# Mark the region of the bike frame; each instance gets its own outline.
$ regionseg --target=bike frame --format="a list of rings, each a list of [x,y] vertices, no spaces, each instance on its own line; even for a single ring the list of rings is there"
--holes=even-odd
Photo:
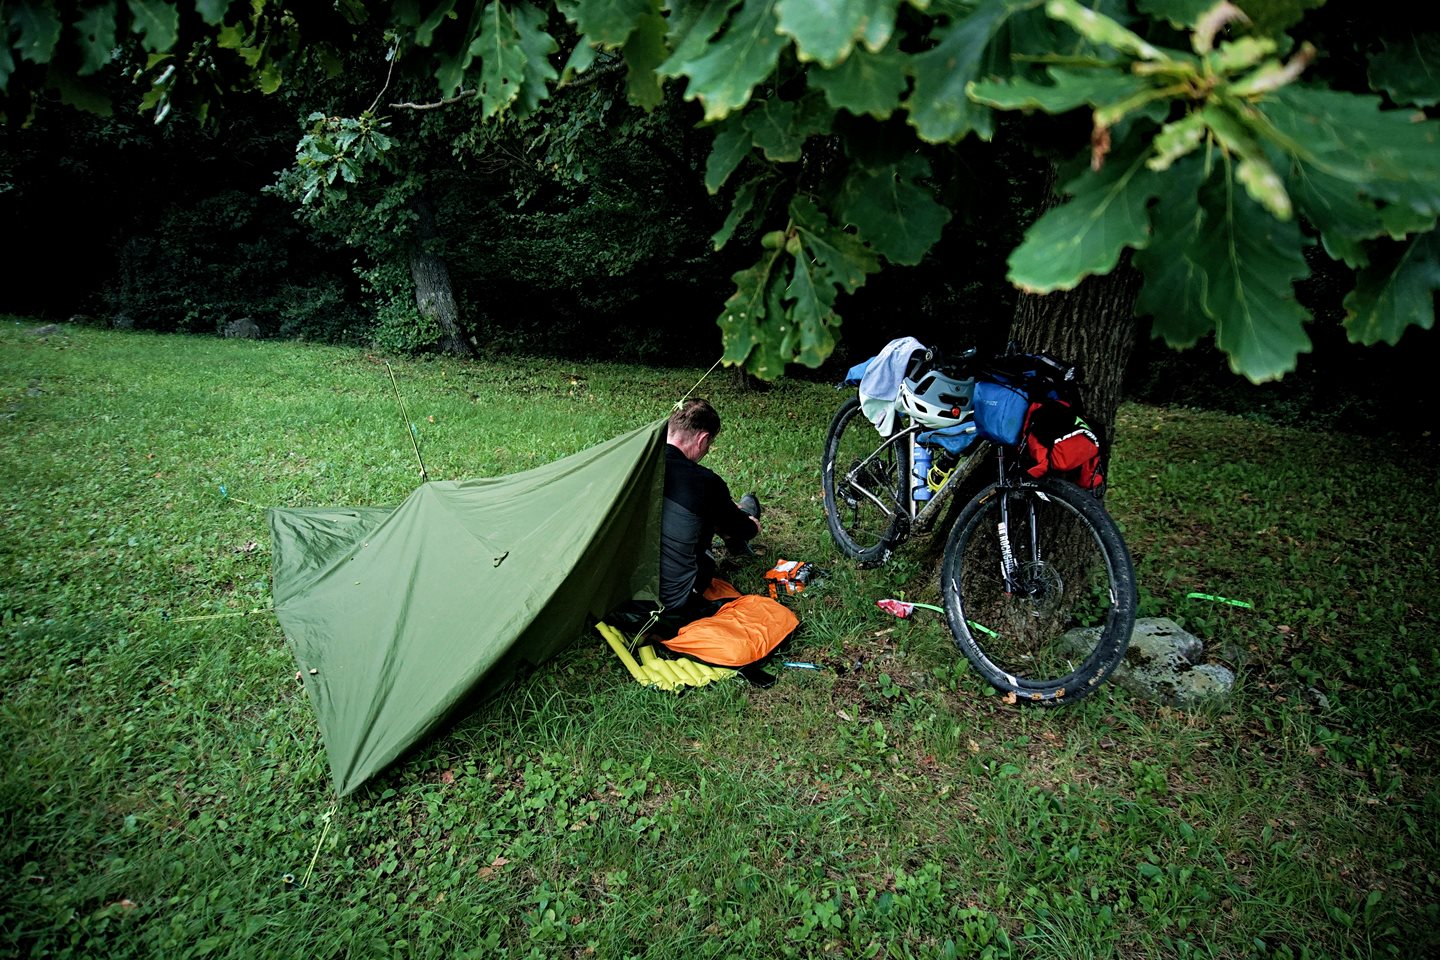
[[[843,477],[845,487],[873,503],[892,519],[899,515],[904,516],[911,528],[921,531],[927,530],[939,514],[941,505],[959,484],[973,472],[986,457],[987,449],[992,446],[988,441],[979,440],[966,453],[929,500],[918,502],[908,496],[900,498],[892,494],[886,501],[855,479],[872,463],[888,449],[900,444],[904,445],[907,474],[914,461],[915,438],[927,428],[913,424],[889,436],[867,457]],[[997,448],[1003,474],[1003,448]],[[907,480],[906,491],[910,489]]]
[[[958,456],[936,453],[935,465],[917,479],[916,462],[926,463],[941,444],[916,445],[927,428],[910,420],[908,400],[894,408],[902,426],[886,437],[869,436],[858,401],[851,397],[834,416],[826,441],[823,474],[827,523],[839,549],[865,566],[884,562],[913,535],[926,533],[943,517],[957,516],[957,526],[947,535],[940,573],[945,615],[958,646],[979,673],[1012,703],[1023,702],[1052,707],[1084,696],[1111,673],[1124,657],[1137,608],[1133,566],[1120,530],[1098,502],[1102,494],[1059,479],[1035,478],[1027,471],[1024,449],[979,437]],[[1028,367],[972,366],[944,372],[957,379],[1032,377]],[[1073,370],[1043,355],[1022,355],[1042,368],[1032,376],[1044,383],[1073,382]],[[1095,627],[1093,649],[1072,651],[1058,644],[1059,629],[1072,626]],[[955,511],[945,505],[959,488],[975,496]],[[989,627],[971,618],[991,613],[999,620]],[[995,464],[994,474],[975,474],[982,462]],[[919,368],[913,359],[905,376],[913,379]],[[1004,356],[1022,356],[1012,347]]]
[[[945,499],[986,459],[990,448],[994,449],[1000,493],[1017,485],[1010,480],[1005,448],[983,440],[977,441],[935,491],[929,500],[918,502],[908,495],[901,498],[891,495],[888,502],[855,479],[886,450],[898,444],[905,444],[906,481],[905,492],[911,490],[909,464],[913,464],[916,438],[925,428],[913,423],[885,439],[875,451],[845,475],[844,482],[848,489],[872,502],[891,518],[902,514],[908,523],[902,539],[913,530],[923,532],[932,525]],[[999,536],[1002,556],[1002,576],[1008,593],[1014,593],[1017,583],[1018,565],[1009,536],[1009,498],[1001,496]],[[1039,559],[1039,545],[1033,507],[1029,505],[1029,557]]]

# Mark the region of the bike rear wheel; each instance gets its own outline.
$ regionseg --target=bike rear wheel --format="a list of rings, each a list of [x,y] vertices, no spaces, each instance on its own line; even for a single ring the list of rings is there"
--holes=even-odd
[[[990,486],[967,505],[948,536],[942,565],[941,589],[947,620],[959,648],[988,683],[1024,705],[1055,706],[1082,698],[1096,688],[1123,659],[1135,621],[1137,600],[1132,562],[1118,528],[1094,496],[1065,481],[1046,478],[1015,487]],[[1002,528],[1015,563],[1008,584],[1003,569]]]
[[[882,447],[882,438],[862,410],[858,398],[852,397],[838,409],[827,434],[822,469],[822,481],[827,522],[833,538],[842,553],[864,565],[882,564],[905,535],[906,514],[902,506],[908,493],[908,455],[904,441]]]

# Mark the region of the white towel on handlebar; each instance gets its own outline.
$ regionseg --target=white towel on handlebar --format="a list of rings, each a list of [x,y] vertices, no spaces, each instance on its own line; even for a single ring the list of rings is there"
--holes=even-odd
[[[896,414],[896,403],[903,378],[910,360],[915,351],[923,351],[927,348],[912,336],[890,341],[869,363],[858,387],[862,411],[882,435],[887,436],[893,431]]]

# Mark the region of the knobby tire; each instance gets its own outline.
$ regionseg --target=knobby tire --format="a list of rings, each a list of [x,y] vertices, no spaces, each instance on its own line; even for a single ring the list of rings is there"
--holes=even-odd
[[[1081,699],[1105,680],[1125,656],[1136,615],[1135,577],[1129,553],[1117,526],[1093,495],[1066,481],[1046,478],[1016,486],[991,485],[969,502],[948,535],[941,571],[941,590],[946,616],[957,645],[985,681],[1018,703],[1051,707]],[[1007,530],[1017,567],[1014,592],[1007,594],[1002,568],[999,523],[1002,498],[1009,509]]]

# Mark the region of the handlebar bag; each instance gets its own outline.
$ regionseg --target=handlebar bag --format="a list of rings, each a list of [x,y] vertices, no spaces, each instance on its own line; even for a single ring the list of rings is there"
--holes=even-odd
[[[1030,405],[1029,397],[1023,386],[991,380],[983,380],[976,383],[973,402],[976,427],[979,436],[1006,446],[1015,446],[1019,441]]]

